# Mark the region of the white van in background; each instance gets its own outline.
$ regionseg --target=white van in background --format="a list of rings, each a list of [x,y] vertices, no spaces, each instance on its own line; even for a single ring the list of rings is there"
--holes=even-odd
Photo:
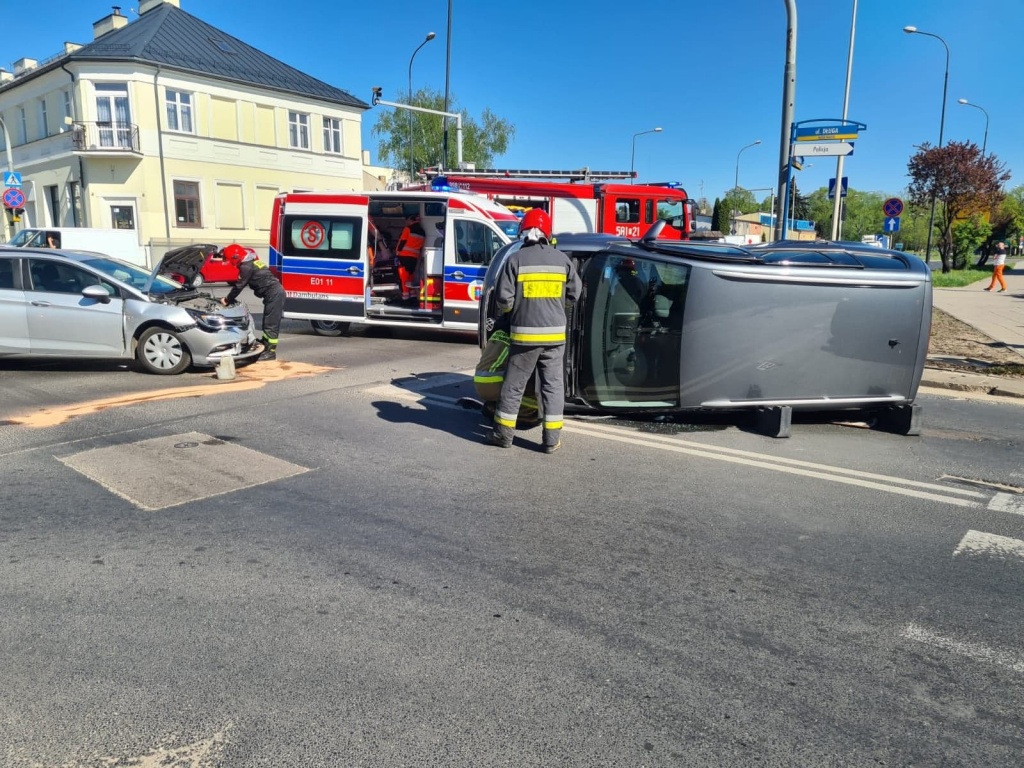
[[[10,241],[10,246],[43,248],[50,247],[97,252],[118,259],[147,268],[150,267],[147,249],[139,243],[138,232],[132,229],[110,229],[67,227],[35,227],[21,230]],[[53,246],[49,245],[52,238]]]

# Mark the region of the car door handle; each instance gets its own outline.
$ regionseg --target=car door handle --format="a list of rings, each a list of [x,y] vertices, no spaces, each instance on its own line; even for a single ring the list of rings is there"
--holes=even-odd
[[[34,300],[30,303],[34,306],[41,307],[47,307],[52,306],[51,302],[38,300]]]
[[[360,267],[356,266],[350,266],[347,271],[351,274],[355,275],[359,275],[362,271]]]
[[[460,270],[452,273],[452,277],[460,280],[464,278],[465,277],[465,273]]]

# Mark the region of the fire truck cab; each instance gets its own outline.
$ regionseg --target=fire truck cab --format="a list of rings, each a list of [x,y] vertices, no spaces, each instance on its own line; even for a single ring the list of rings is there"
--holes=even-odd
[[[269,249],[270,268],[279,276],[286,293],[285,318],[309,319],[315,332],[325,335],[341,335],[353,324],[432,327],[475,332],[479,316],[479,300],[485,272],[493,254],[516,237],[519,221],[510,210],[472,193],[398,192],[282,192],[274,201]],[[401,286],[396,251],[407,218],[416,214],[424,231],[424,242],[412,286]]]
[[[659,235],[662,240],[687,240],[695,230],[695,202],[679,184],[632,184],[634,173],[622,171],[592,171],[586,168],[577,171],[565,170],[499,169],[461,170],[433,177],[433,188],[466,190],[482,195],[511,209],[541,207],[550,214],[555,232],[601,233],[638,240],[658,221],[665,221]],[[435,171],[427,169],[428,176]]]

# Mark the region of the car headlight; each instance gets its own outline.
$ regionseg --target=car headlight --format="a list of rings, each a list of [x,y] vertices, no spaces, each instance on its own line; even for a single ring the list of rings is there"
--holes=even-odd
[[[199,310],[189,309],[185,309],[188,313],[202,329],[214,332],[223,330],[228,327],[227,319],[220,314],[204,312]]]

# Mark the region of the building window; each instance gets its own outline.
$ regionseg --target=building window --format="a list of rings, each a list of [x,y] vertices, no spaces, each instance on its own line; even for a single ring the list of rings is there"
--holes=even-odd
[[[63,91],[64,114],[66,118],[73,118],[72,101],[71,95],[70,91]]]
[[[289,130],[290,146],[294,148],[309,149],[310,145],[309,136],[309,115],[295,112],[289,112]]]
[[[45,98],[40,100],[39,105],[40,127],[40,138],[46,138],[48,135],[48,125],[47,106]]]
[[[199,185],[197,182],[191,182],[175,181],[173,185],[176,221],[176,226],[197,228],[202,226],[200,210]]]
[[[323,129],[324,149],[325,153],[342,154],[343,148],[342,141],[341,120],[336,118],[323,117]]]
[[[23,108],[19,108],[19,143],[24,144],[28,142],[27,135],[28,137],[27,126],[27,119],[26,110]]]
[[[172,131],[179,131],[193,134],[192,93],[166,89],[166,105],[168,129]]]

